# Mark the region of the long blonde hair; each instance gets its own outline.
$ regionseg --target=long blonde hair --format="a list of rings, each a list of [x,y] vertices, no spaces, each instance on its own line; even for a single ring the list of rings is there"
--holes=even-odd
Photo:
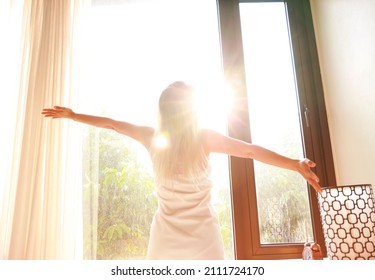
[[[159,125],[155,133],[151,149],[151,155],[156,179],[160,182],[164,182],[172,180],[181,175],[189,177],[194,179],[199,173],[207,167],[207,158],[202,141],[198,121],[194,95],[194,88],[188,85],[183,82],[179,81],[168,86],[162,93],[159,100]]]

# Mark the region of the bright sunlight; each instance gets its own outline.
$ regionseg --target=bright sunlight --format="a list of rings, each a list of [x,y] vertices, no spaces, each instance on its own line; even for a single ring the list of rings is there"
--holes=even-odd
[[[78,111],[96,114],[141,125],[156,127],[158,119],[158,103],[161,92],[170,84],[176,81],[182,81],[194,87],[197,92],[196,104],[201,126],[225,133],[227,129],[227,115],[230,111],[232,102],[232,93],[223,76],[216,4],[216,0],[164,0],[114,1],[110,3],[92,0],[93,6],[90,11],[84,49],[82,86]],[[144,147],[123,138],[121,145],[111,136],[94,131],[97,140],[87,152],[87,185],[91,182],[101,186],[98,192],[108,193],[103,190],[107,182],[112,182],[119,174],[138,173],[136,181],[130,182],[129,176],[125,176],[119,182],[121,188],[125,184],[128,190],[134,188],[134,193],[147,191],[147,186],[151,186],[147,175],[153,172],[148,153]],[[211,179],[214,185],[212,196],[213,204],[220,217],[227,259],[233,259],[233,245],[228,156],[215,154],[211,156]],[[112,253],[117,247],[116,242],[125,242],[129,248],[121,258],[143,258],[148,225],[136,220],[145,215],[142,222],[150,218],[145,214],[145,209],[152,206],[152,190],[148,191],[146,203],[143,199],[139,204],[129,206],[134,212],[134,222],[125,222],[133,231],[139,229],[132,238],[124,240],[109,240],[106,234],[114,229],[101,228],[100,218],[97,227],[99,243],[96,257],[108,258],[105,252]],[[118,156],[124,150],[136,155],[136,164],[132,161],[127,165],[127,157]],[[156,139],[158,147],[166,146],[166,139],[162,136]],[[114,154],[106,151],[113,148],[114,142],[121,146]],[[116,207],[110,203],[103,203],[100,210],[105,212],[108,207]],[[124,166],[113,167],[117,160],[124,161]],[[101,169],[91,171],[94,165],[102,164]],[[88,228],[95,227],[87,218]],[[141,189],[136,185],[141,183],[140,178],[144,178]],[[129,215],[121,216],[121,220],[129,218]],[[103,184],[99,181],[105,175]],[[107,138],[100,140],[100,135]],[[94,191],[88,190],[88,195]],[[94,213],[88,215],[99,216]]]

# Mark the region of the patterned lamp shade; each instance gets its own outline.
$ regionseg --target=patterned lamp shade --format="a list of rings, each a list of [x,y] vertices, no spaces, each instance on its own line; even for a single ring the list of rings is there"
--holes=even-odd
[[[324,188],[322,193],[317,195],[320,206],[320,212],[328,258],[332,260],[375,260],[375,215],[373,190],[371,185],[368,184],[364,185],[356,185],[332,187]]]

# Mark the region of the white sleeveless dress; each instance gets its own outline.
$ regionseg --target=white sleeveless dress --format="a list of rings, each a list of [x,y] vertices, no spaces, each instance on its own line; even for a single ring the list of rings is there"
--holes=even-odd
[[[152,222],[147,255],[147,259],[152,260],[211,260],[224,259],[224,248],[218,218],[211,204],[211,193],[212,183],[209,177],[209,172],[203,172],[202,177],[194,180],[190,180],[181,176],[167,185],[157,185],[158,207]]]

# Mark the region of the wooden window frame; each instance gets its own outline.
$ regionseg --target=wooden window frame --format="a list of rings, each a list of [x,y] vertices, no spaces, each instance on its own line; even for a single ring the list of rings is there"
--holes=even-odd
[[[235,93],[234,109],[228,121],[228,135],[251,142],[244,61],[244,54],[242,42],[239,3],[252,2],[284,2],[289,22],[290,38],[293,54],[298,95],[305,156],[317,162],[316,173],[320,178],[322,186],[336,185],[331,145],[322,84],[310,5],[309,0],[246,0],[217,0],[219,25],[224,72],[227,80],[231,83]],[[230,164],[233,211],[233,220],[235,252],[236,259],[290,259],[301,258],[304,243],[286,244],[261,244],[260,238],[255,181],[253,160],[231,157]],[[310,186],[308,192],[311,211],[314,240],[322,246],[324,256],[326,251],[320,218],[316,193]],[[304,113],[307,107],[308,116]]]

